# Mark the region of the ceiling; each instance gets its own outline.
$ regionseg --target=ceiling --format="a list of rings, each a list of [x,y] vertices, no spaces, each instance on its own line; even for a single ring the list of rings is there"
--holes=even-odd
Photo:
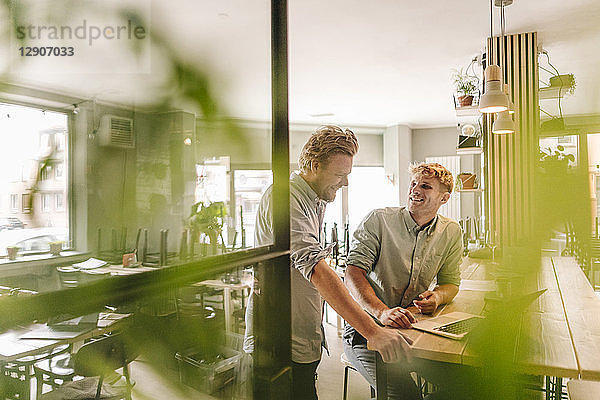
[[[332,122],[352,126],[384,126],[403,124],[416,128],[451,126],[456,123],[452,100],[451,69],[467,67],[474,57],[482,53],[490,28],[488,0],[431,0],[427,2],[380,0],[368,2],[360,0],[289,0],[289,88],[290,120],[294,122],[319,123]],[[148,27],[182,59],[206,72],[217,99],[230,116],[264,121],[270,118],[270,20],[269,2],[241,0],[174,0],[170,1],[130,0],[129,4],[149,17]],[[164,47],[152,46],[145,50],[141,59],[132,57],[130,48],[110,43],[86,49],[77,48],[79,57],[51,61],[34,58],[15,57],[15,42],[2,44],[0,61],[0,65],[5,81],[50,89],[78,96],[139,106],[149,104],[173,89],[166,77],[168,70]],[[506,8],[506,34],[538,31],[540,45],[547,50],[553,65],[562,73],[574,73],[577,83],[576,93],[562,100],[563,114],[583,114],[600,113],[600,24],[600,2],[596,0],[514,0],[513,4]],[[92,18],[90,10],[78,9],[70,2],[65,0],[64,12],[57,16],[55,0],[51,18],[64,18],[74,24],[85,18]],[[49,6],[43,7],[36,1],[28,9],[33,18],[47,18]],[[544,100],[541,106],[552,115],[558,113],[556,101]],[[494,35],[500,34],[498,9],[494,8]],[[548,67],[547,58],[541,57],[540,66]],[[540,78],[547,82],[548,74],[541,70]],[[5,30],[7,14],[5,9],[2,16]]]

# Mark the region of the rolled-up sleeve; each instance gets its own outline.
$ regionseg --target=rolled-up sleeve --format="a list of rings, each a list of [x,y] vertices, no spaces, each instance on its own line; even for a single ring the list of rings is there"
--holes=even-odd
[[[379,224],[379,219],[376,210],[372,210],[361,222],[354,233],[351,248],[347,260],[347,264],[356,266],[369,272],[372,271],[379,258],[381,243]]]
[[[450,284],[458,286],[460,285],[461,278],[460,269],[460,265],[462,261],[463,248],[462,233],[459,226],[457,224],[449,226],[449,238],[450,244],[448,253],[444,260],[444,262],[437,275],[437,285]]]
[[[326,258],[332,251],[333,245],[323,247],[320,243],[318,235],[320,230],[319,221],[308,217],[309,213],[308,210],[304,210],[305,205],[300,204],[296,198],[292,197],[290,203],[290,257],[293,267],[299,270],[306,279],[310,280],[315,265],[321,260]]]

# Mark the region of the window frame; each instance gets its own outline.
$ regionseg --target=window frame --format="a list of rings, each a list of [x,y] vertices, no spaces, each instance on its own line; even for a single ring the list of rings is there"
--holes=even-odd
[[[79,131],[85,132],[85,127],[76,125],[74,119],[75,114],[66,108],[71,105],[84,99],[45,91],[33,88],[27,88],[6,82],[0,95],[0,103],[17,106],[27,107],[43,111],[50,111],[66,115],[67,120],[66,124],[67,130],[64,141],[66,148],[67,155],[66,159],[68,164],[67,173],[62,175],[65,182],[66,197],[64,201],[65,205],[62,209],[68,212],[68,238],[63,251],[70,251],[73,255],[87,252],[88,248],[87,241],[87,196],[79,196],[77,203],[73,198],[73,191],[75,187],[84,188],[87,194],[87,178],[85,173],[75,176],[73,168],[80,168],[80,171],[85,171],[87,156],[87,141],[81,141],[78,153],[73,147],[75,137]],[[37,265],[39,258],[34,261],[17,260],[21,266]],[[13,263],[16,261],[1,260],[0,265]],[[52,260],[52,255],[48,252],[42,255]],[[80,219],[76,226],[74,221],[76,217]],[[19,207],[15,210],[10,212],[19,213]],[[28,212],[22,211],[23,214],[30,214],[32,210]]]

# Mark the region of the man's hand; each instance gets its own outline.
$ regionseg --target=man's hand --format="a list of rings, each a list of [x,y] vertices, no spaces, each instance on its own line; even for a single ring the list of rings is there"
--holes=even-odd
[[[378,318],[380,322],[384,325],[396,328],[412,328],[412,323],[416,323],[418,321],[416,319],[410,311],[401,307],[396,307],[384,310],[380,314]]]
[[[434,291],[428,290],[418,295],[421,300],[412,301],[422,314],[432,314],[442,302],[439,294]]]
[[[378,327],[374,334],[367,338],[367,349],[376,351],[380,353],[384,362],[389,363],[397,362],[404,358],[408,361],[412,361],[411,346],[413,342],[409,337],[405,336],[397,330],[384,327]]]

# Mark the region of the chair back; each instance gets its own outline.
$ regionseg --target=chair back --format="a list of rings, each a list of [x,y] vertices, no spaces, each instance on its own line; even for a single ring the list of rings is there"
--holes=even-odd
[[[126,366],[138,356],[137,352],[123,340],[122,334],[111,334],[84,344],[74,356],[73,362],[75,373],[82,376],[99,376]]]

